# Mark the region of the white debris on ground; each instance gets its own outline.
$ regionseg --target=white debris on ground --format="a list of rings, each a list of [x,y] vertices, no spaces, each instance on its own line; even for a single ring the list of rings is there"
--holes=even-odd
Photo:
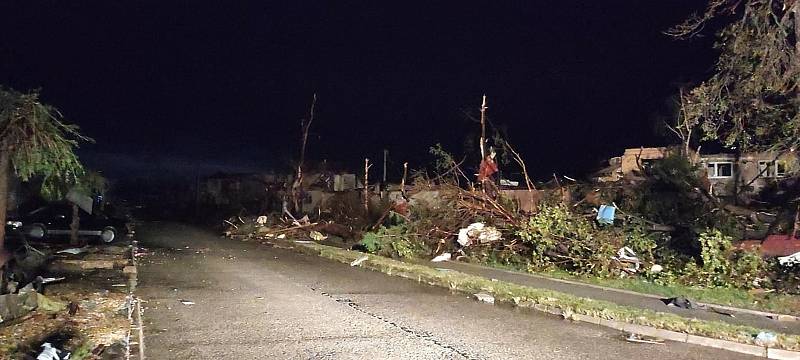
[[[800,264],[800,252],[799,252],[783,257],[778,257],[778,260],[781,266],[792,266]]]
[[[368,260],[369,257],[365,255],[357,259],[350,263],[350,266],[358,266],[365,261]]]
[[[478,244],[482,244],[500,240],[502,236],[501,232],[496,228],[491,226],[487,226],[483,223],[478,222],[471,224],[467,227],[459,230],[458,239],[458,243],[462,246],[466,247],[477,241]]]
[[[492,295],[484,293],[478,293],[473,295],[475,299],[481,302],[487,303],[489,304],[493,304],[495,303],[495,299]]]
[[[448,252],[446,252],[439,255],[437,256],[432,259],[431,262],[439,262],[448,261],[452,258],[452,254]]]

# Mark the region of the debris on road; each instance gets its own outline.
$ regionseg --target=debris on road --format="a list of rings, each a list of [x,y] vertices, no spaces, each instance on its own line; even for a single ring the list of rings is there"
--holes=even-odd
[[[451,253],[447,252],[445,252],[435,257],[430,261],[433,262],[439,262],[448,261],[451,259],[452,255]]]
[[[350,266],[358,266],[365,261],[369,259],[369,257],[365,255],[357,259],[350,263]]]
[[[692,301],[685,297],[675,297],[671,298],[661,299],[661,300],[665,305],[670,306],[686,309],[692,309],[695,307]]]
[[[181,303],[185,305],[195,305],[195,302],[189,300],[185,300],[181,299],[179,300],[177,300]]]
[[[626,341],[635,343],[654,344],[665,344],[664,340],[659,338],[641,335],[639,334],[629,333],[625,338]]]
[[[492,295],[484,293],[475,293],[477,294],[473,294],[474,298],[479,301],[482,302],[490,304],[494,304],[495,303],[495,299]]]

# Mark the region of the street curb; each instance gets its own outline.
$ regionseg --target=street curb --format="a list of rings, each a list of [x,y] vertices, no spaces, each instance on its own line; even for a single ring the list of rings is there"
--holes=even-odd
[[[609,287],[588,283],[546,276],[534,273],[524,273],[503,269],[494,268],[470,263],[460,263],[460,265],[483,270],[497,271],[519,276],[528,276],[534,278],[566,284],[591,288],[611,292],[629,295],[645,297],[655,299],[661,299],[665,297],[663,296],[647,293],[638,292],[630,290]],[[760,316],[775,319],[779,321],[800,321],[800,317],[792,315],[742,308],[711,303],[698,302],[694,302],[695,304],[725,311]]]
[[[135,234],[128,234],[132,238],[129,246],[130,252],[130,261],[131,265],[127,266],[123,269],[123,273],[128,277],[129,304],[130,308],[128,314],[130,323],[126,354],[126,359],[131,359],[131,334],[134,330],[138,339],[138,347],[136,353],[138,359],[141,360],[145,359],[145,351],[143,327],[141,301],[135,294],[135,290],[138,284],[138,265],[136,257],[138,250],[138,242],[135,237]]]
[[[800,352],[796,351],[766,347],[727,340],[695,335],[643,325],[611,320],[578,313],[572,313],[566,314],[560,309],[541,304],[528,304],[524,302],[515,303],[516,306],[532,309],[554,315],[561,316],[567,319],[601,326],[621,331],[640,335],[657,337],[672,341],[726,350],[749,355],[771,359],[800,359]],[[354,254],[347,250],[315,243],[306,243],[283,241],[291,248],[302,253],[317,256],[344,263],[350,263],[350,259],[337,258],[323,255],[322,251],[333,251],[345,256]],[[388,275],[412,279],[409,275],[400,269],[382,269],[375,267],[365,267],[363,268],[384,273]],[[426,266],[418,264],[407,263],[374,255],[362,254],[371,258],[379,258],[386,261],[407,265]],[[459,272],[452,269],[449,273],[475,277],[479,276]],[[435,283],[427,282],[428,284],[441,287],[446,287]],[[416,279],[421,282],[423,277],[417,274]],[[451,285],[450,290],[465,291],[455,288]],[[515,284],[520,287],[535,289],[531,287]]]

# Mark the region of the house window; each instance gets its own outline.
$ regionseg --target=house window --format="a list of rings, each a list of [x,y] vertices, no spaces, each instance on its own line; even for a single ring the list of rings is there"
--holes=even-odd
[[[758,162],[759,174],[763,177],[767,177],[771,178],[773,177],[778,178],[786,176],[786,163],[783,161],[769,161],[763,160]]]
[[[775,173],[774,172],[774,164],[772,161],[768,161],[760,160],[762,161],[758,161],[758,165],[759,175],[762,177],[773,177]]]
[[[787,172],[787,167],[785,162],[783,161],[776,161],[775,165],[775,176],[779,178],[781,177],[785,177]]]
[[[733,176],[733,162],[713,162],[708,164],[708,174],[709,178],[725,178]]]

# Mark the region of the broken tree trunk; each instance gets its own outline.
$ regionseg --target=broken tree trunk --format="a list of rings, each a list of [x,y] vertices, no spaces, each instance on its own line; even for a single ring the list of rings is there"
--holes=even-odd
[[[369,213],[369,191],[368,172],[370,167],[368,158],[365,158],[364,175],[364,203],[365,215],[365,219],[368,217]]]
[[[406,197],[406,193],[405,188],[407,173],[408,166],[408,162],[404,162],[403,167],[403,176],[401,180],[401,185],[400,189],[401,193],[404,198]]]
[[[77,203],[72,202],[72,216],[70,226],[70,244],[74,246],[79,245],[79,230],[80,212]]]
[[[295,213],[301,210],[299,197],[302,192],[303,169],[306,148],[308,135],[309,130],[314,118],[314,111],[317,98],[314,92],[312,99],[308,121],[302,120],[301,123],[301,143],[300,156],[296,171],[296,177],[292,185],[291,191],[292,203]]]
[[[0,146],[0,224],[4,225],[0,227],[0,254],[2,254],[4,249],[5,231],[5,225],[7,216],[8,198],[9,194],[8,189],[8,184],[10,173],[10,151],[4,146]]]
[[[485,113],[487,108],[486,104],[487,100],[486,101],[486,96],[484,93],[482,100],[482,104],[480,109],[481,115],[480,124],[481,122],[481,133],[479,147],[480,145],[481,161],[485,158],[486,154],[485,143]]]

